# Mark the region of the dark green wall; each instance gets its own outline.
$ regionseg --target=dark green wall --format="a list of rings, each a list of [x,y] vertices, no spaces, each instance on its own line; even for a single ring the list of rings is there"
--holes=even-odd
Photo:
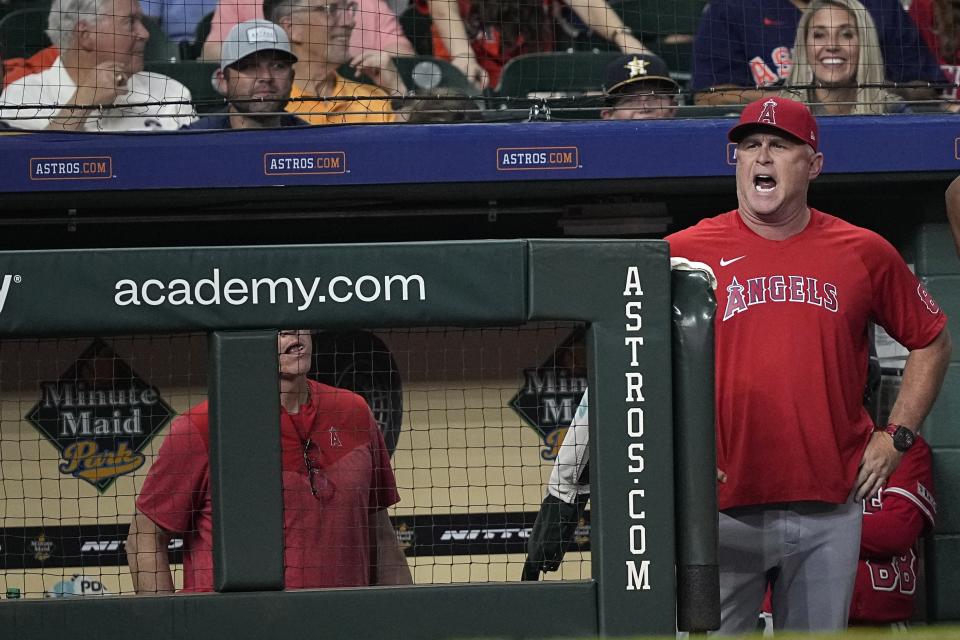
[[[949,326],[954,342],[954,348],[946,379],[935,406],[923,425],[922,432],[933,450],[934,478],[938,506],[937,527],[925,546],[925,567],[927,575],[927,611],[931,621],[960,620],[960,575],[955,569],[960,566],[960,492],[956,491],[960,483],[960,429],[957,424],[960,417],[960,296],[960,264],[947,224],[924,224],[916,229],[914,241],[905,251],[908,259],[914,262],[917,273],[949,317]]]

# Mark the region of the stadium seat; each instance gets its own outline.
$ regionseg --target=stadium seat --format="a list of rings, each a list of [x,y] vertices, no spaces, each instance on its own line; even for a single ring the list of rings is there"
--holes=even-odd
[[[145,70],[165,75],[175,79],[184,84],[190,91],[198,113],[203,113],[223,111],[225,107],[224,97],[215,90],[212,81],[213,75],[219,65],[215,62],[184,61],[178,62],[154,62],[146,62]]]
[[[213,12],[211,11],[204,16],[197,25],[195,32],[193,41],[181,41],[179,44],[179,56],[181,60],[195,60],[199,59],[202,53],[203,46],[211,30],[212,26]]]
[[[562,53],[543,53],[518,56],[507,62],[503,69],[499,85],[496,90],[497,96],[513,98],[572,96],[602,92],[605,69],[610,62],[621,54],[617,52],[564,52]]]
[[[44,7],[38,6],[19,9],[9,12],[0,19],[0,58],[13,58],[28,57],[51,44],[45,32],[49,10],[49,2]]]
[[[170,40],[168,35],[161,26],[159,20],[153,17],[143,16],[142,22],[150,36],[146,43],[144,50],[144,62],[176,62],[179,58],[179,44]]]
[[[394,63],[400,75],[408,89],[420,93],[440,88],[450,89],[468,95],[476,93],[470,82],[459,69],[449,62],[432,57],[433,56],[402,56],[394,58]]]

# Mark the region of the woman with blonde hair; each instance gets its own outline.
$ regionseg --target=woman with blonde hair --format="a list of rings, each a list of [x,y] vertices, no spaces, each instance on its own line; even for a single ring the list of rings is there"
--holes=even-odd
[[[906,106],[895,94],[880,86],[886,83],[883,58],[874,21],[864,6],[857,0],[813,0],[802,15],[795,38],[792,69],[786,84],[785,95],[809,103],[814,114],[823,115],[879,114],[906,111]]]

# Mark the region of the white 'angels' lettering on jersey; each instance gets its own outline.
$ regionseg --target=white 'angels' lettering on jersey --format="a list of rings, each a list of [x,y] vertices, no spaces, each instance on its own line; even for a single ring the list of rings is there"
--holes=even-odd
[[[722,321],[726,321],[735,315],[747,311],[752,305],[771,303],[804,303],[820,307],[835,314],[839,310],[837,285],[827,282],[820,282],[817,278],[798,275],[773,275],[750,278],[743,284],[734,276],[726,289],[728,296]]]

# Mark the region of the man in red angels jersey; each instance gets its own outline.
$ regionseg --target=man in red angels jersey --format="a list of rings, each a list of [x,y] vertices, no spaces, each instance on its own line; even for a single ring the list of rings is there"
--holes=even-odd
[[[721,633],[747,633],[755,629],[757,607],[770,580],[775,626],[779,629],[827,631],[846,628],[859,551],[863,498],[876,494],[897,467],[939,392],[952,347],[944,313],[889,243],[876,234],[807,206],[808,185],[824,167],[816,121],[804,104],[773,96],[749,104],[727,137],[736,144],[738,208],[667,237],[673,255],[708,264],[717,276],[716,363],[716,403],[720,545]],[[868,363],[868,324],[878,323],[910,351],[899,396],[890,414],[890,425],[876,429],[861,403]]]
[[[350,391],[321,384],[305,377],[311,363],[312,339],[308,330],[285,330],[278,333],[282,488],[284,511],[284,551],[285,585],[286,589],[365,586],[369,584],[411,584],[411,573],[385,509],[400,501],[386,445],[372,413],[363,398]],[[172,534],[184,536],[184,591],[213,591],[212,516],[208,458],[209,425],[206,401],[177,418],[170,428],[137,499],[126,548],[134,588],[137,593],[171,593],[174,587],[167,556],[167,545]]]

